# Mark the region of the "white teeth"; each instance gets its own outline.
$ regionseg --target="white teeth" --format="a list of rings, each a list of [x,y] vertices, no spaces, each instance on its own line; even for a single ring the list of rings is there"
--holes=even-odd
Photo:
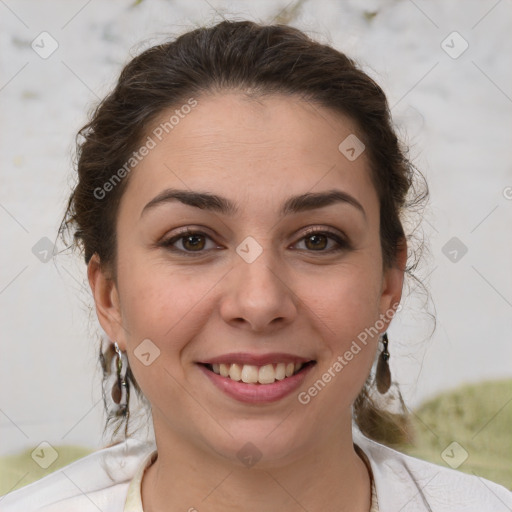
[[[229,369],[228,365],[224,364],[220,364],[219,367],[220,375],[224,377],[228,377],[229,375]]]
[[[284,363],[280,363],[276,365],[275,376],[276,380],[283,380],[286,376],[286,364]]]
[[[258,381],[258,368],[257,366],[249,365],[244,365],[242,369],[241,376],[243,382],[246,383],[257,383]]]
[[[264,366],[260,367],[258,374],[258,381],[262,384],[269,384],[275,382],[276,372],[272,364],[269,364]]]
[[[303,363],[285,363],[269,364],[259,367],[255,365],[241,365],[234,363],[230,365],[222,363],[220,364],[211,364],[213,372],[224,377],[228,377],[235,381],[242,381],[249,384],[272,384],[277,380],[279,381],[292,376],[296,373],[304,366]]]
[[[236,381],[240,381],[241,380],[242,370],[241,366],[237,364],[232,364],[230,367],[229,374],[229,378]]]

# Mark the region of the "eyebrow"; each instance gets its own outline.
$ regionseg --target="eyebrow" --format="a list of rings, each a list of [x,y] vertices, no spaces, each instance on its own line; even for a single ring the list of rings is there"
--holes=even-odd
[[[149,210],[163,204],[178,201],[186,205],[230,216],[235,215],[239,210],[237,204],[228,199],[212,193],[175,189],[170,188],[163,191],[146,204],[141,213],[141,217]],[[361,203],[348,193],[337,189],[332,189],[324,192],[309,193],[293,196],[287,199],[283,205],[280,214],[282,216],[320,208],[339,203],[343,203],[351,205],[360,211],[366,220],[366,213]]]

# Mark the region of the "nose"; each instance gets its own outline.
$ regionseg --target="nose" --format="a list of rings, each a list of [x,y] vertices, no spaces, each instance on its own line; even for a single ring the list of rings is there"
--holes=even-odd
[[[293,322],[297,315],[297,309],[298,299],[292,290],[293,286],[286,277],[286,273],[275,262],[272,258],[265,255],[266,250],[251,264],[240,259],[229,274],[227,280],[224,284],[226,288],[220,306],[220,313],[225,322],[235,327],[242,328],[262,334],[269,334]]]

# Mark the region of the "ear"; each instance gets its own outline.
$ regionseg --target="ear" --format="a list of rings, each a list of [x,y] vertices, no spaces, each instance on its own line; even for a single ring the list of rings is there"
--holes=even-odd
[[[387,323],[382,332],[387,329],[391,320],[395,314],[399,305],[401,299],[403,286],[405,268],[407,260],[407,242],[405,238],[402,238],[397,247],[396,258],[394,265],[384,270],[383,276],[380,303],[380,317]]]
[[[102,266],[98,255],[95,253],[91,258],[88,264],[87,272],[89,284],[91,288],[95,304],[96,313],[100,324],[111,340],[117,342],[121,350],[126,350],[126,343],[125,330],[122,323],[122,317],[118,292],[117,287],[113,279]]]

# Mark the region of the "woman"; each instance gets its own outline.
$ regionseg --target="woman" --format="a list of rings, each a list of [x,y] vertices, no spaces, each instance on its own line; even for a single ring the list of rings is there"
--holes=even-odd
[[[64,222],[83,251],[100,324],[109,337],[108,348],[101,355],[112,419],[123,420],[127,434],[131,386],[150,402],[156,445],[128,439],[91,455],[1,499],[2,510],[203,511],[399,511],[508,510],[512,505],[511,493],[492,482],[410,458],[369,439],[379,412],[370,397],[375,396],[372,364],[378,359],[375,381],[377,396],[388,394],[391,382],[387,329],[399,306],[407,263],[407,239],[401,221],[414,180],[414,170],[397,143],[383,91],[347,57],[287,26],[225,21],[213,27],[194,30],[172,42],[149,49],[125,66],[114,91],[99,105],[91,121],[81,132],[77,181]]]

